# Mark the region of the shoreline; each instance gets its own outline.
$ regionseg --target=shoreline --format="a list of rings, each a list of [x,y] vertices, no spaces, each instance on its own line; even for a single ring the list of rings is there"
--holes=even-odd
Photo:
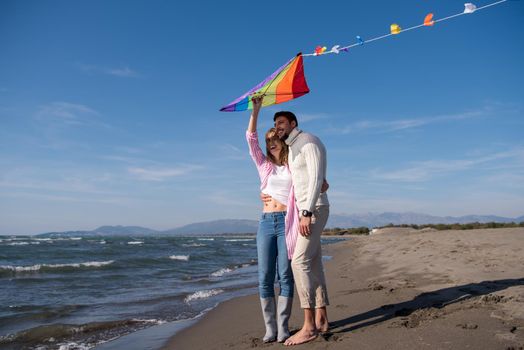
[[[434,232],[420,232],[412,229],[367,236],[354,235],[348,240],[323,246],[323,255],[333,256],[324,262],[331,304],[328,308],[331,328],[329,333],[299,347],[310,349],[323,349],[327,346],[337,349],[408,349],[433,348],[454,349],[475,348],[506,349],[524,347],[524,256],[524,228],[503,228],[499,229],[453,230]],[[245,349],[255,347],[281,347],[279,343],[263,344],[260,339],[264,330],[257,294],[230,299],[221,303],[191,325],[179,331],[166,342],[161,349]],[[296,332],[303,322],[302,313],[295,297],[289,329]]]
[[[101,343],[95,346],[94,349],[99,350],[106,350],[131,349],[142,350],[147,349],[154,350],[163,348],[176,334],[196,325],[211,312],[225,304],[241,299],[256,296],[258,291],[256,282],[253,286],[247,287],[239,291],[239,295],[232,296],[228,299],[217,302],[217,304],[205,310],[200,314],[192,318],[163,323],[142,329],[138,331],[130,333],[109,341]],[[322,239],[328,241],[323,248],[338,244],[351,238],[352,236],[337,237],[328,235],[329,236],[322,236]],[[333,257],[324,255],[323,262],[330,261]],[[341,241],[339,242],[328,242],[332,240]],[[298,307],[297,303],[294,307]],[[257,304],[259,299],[256,299]]]

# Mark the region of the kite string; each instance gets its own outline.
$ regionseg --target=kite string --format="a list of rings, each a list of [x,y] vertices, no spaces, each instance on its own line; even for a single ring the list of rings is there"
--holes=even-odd
[[[369,43],[375,41],[380,40],[393,35],[398,35],[398,34],[425,26],[424,24],[420,24],[404,29],[402,29],[400,33],[396,34],[390,33],[370,39],[357,43],[352,44],[344,47],[338,48],[338,51],[346,50],[356,46],[360,46],[365,43]],[[471,13],[462,12],[457,14],[452,15],[439,19],[434,20],[433,23],[441,22],[460,16]],[[503,3],[509,0],[501,0],[476,8],[474,12]],[[323,53],[321,55],[337,53],[335,51],[331,50]],[[319,56],[315,53],[311,53],[309,54],[302,54],[302,56]]]

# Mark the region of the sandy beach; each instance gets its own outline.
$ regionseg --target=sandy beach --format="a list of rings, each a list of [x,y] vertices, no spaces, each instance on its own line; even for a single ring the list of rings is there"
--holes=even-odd
[[[328,309],[331,327],[330,332],[309,343],[297,347],[306,349],[524,349],[524,228],[434,231],[428,230],[418,231],[407,229],[390,229],[368,236],[354,236],[351,240],[324,247],[324,255],[334,257],[325,263],[331,304]],[[262,344],[263,326],[258,297],[254,295],[234,299],[221,304],[193,326],[178,333],[166,344],[165,349],[227,349],[282,348],[282,343]],[[290,325],[293,332],[302,325],[302,314],[296,298]]]

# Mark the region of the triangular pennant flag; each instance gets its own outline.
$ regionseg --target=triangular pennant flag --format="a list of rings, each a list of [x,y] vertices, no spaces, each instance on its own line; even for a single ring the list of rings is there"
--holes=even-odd
[[[402,29],[401,28],[398,24],[391,24],[390,29],[391,34],[398,34],[400,33]]]
[[[464,4],[465,8],[463,13],[468,14],[475,12],[477,8],[475,4],[471,3],[466,3]]]
[[[252,104],[251,100],[253,96],[264,96],[263,103],[263,107],[271,105],[282,103],[302,96],[310,91],[307,85],[304,73],[302,54],[300,53],[260,83],[238,98],[219,110],[224,112],[243,111],[248,109],[252,109]]]
[[[433,13],[429,13],[428,16],[427,14],[424,20],[424,26],[433,26],[435,22],[433,20]]]

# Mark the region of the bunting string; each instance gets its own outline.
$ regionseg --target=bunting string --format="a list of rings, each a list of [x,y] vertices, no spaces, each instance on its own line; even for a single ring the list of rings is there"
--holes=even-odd
[[[477,8],[473,3],[468,3],[464,4],[465,8],[463,12],[455,14],[439,19],[427,21],[425,19],[424,23],[412,26],[408,28],[402,29],[396,24],[392,24],[390,33],[373,38],[364,40],[359,36],[357,36],[357,43],[352,44],[342,47],[340,45],[336,45],[330,50],[328,52],[326,47],[317,47],[313,53],[301,54],[305,57],[310,56],[317,56],[329,54],[337,54],[341,52],[347,52],[351,48],[358,46],[362,46],[363,44],[372,42],[387,38],[388,37],[423,27],[432,26],[437,23],[449,20],[453,18],[465,15],[507,2],[509,0],[500,0]],[[433,17],[433,14],[427,14],[426,19],[430,16]]]

